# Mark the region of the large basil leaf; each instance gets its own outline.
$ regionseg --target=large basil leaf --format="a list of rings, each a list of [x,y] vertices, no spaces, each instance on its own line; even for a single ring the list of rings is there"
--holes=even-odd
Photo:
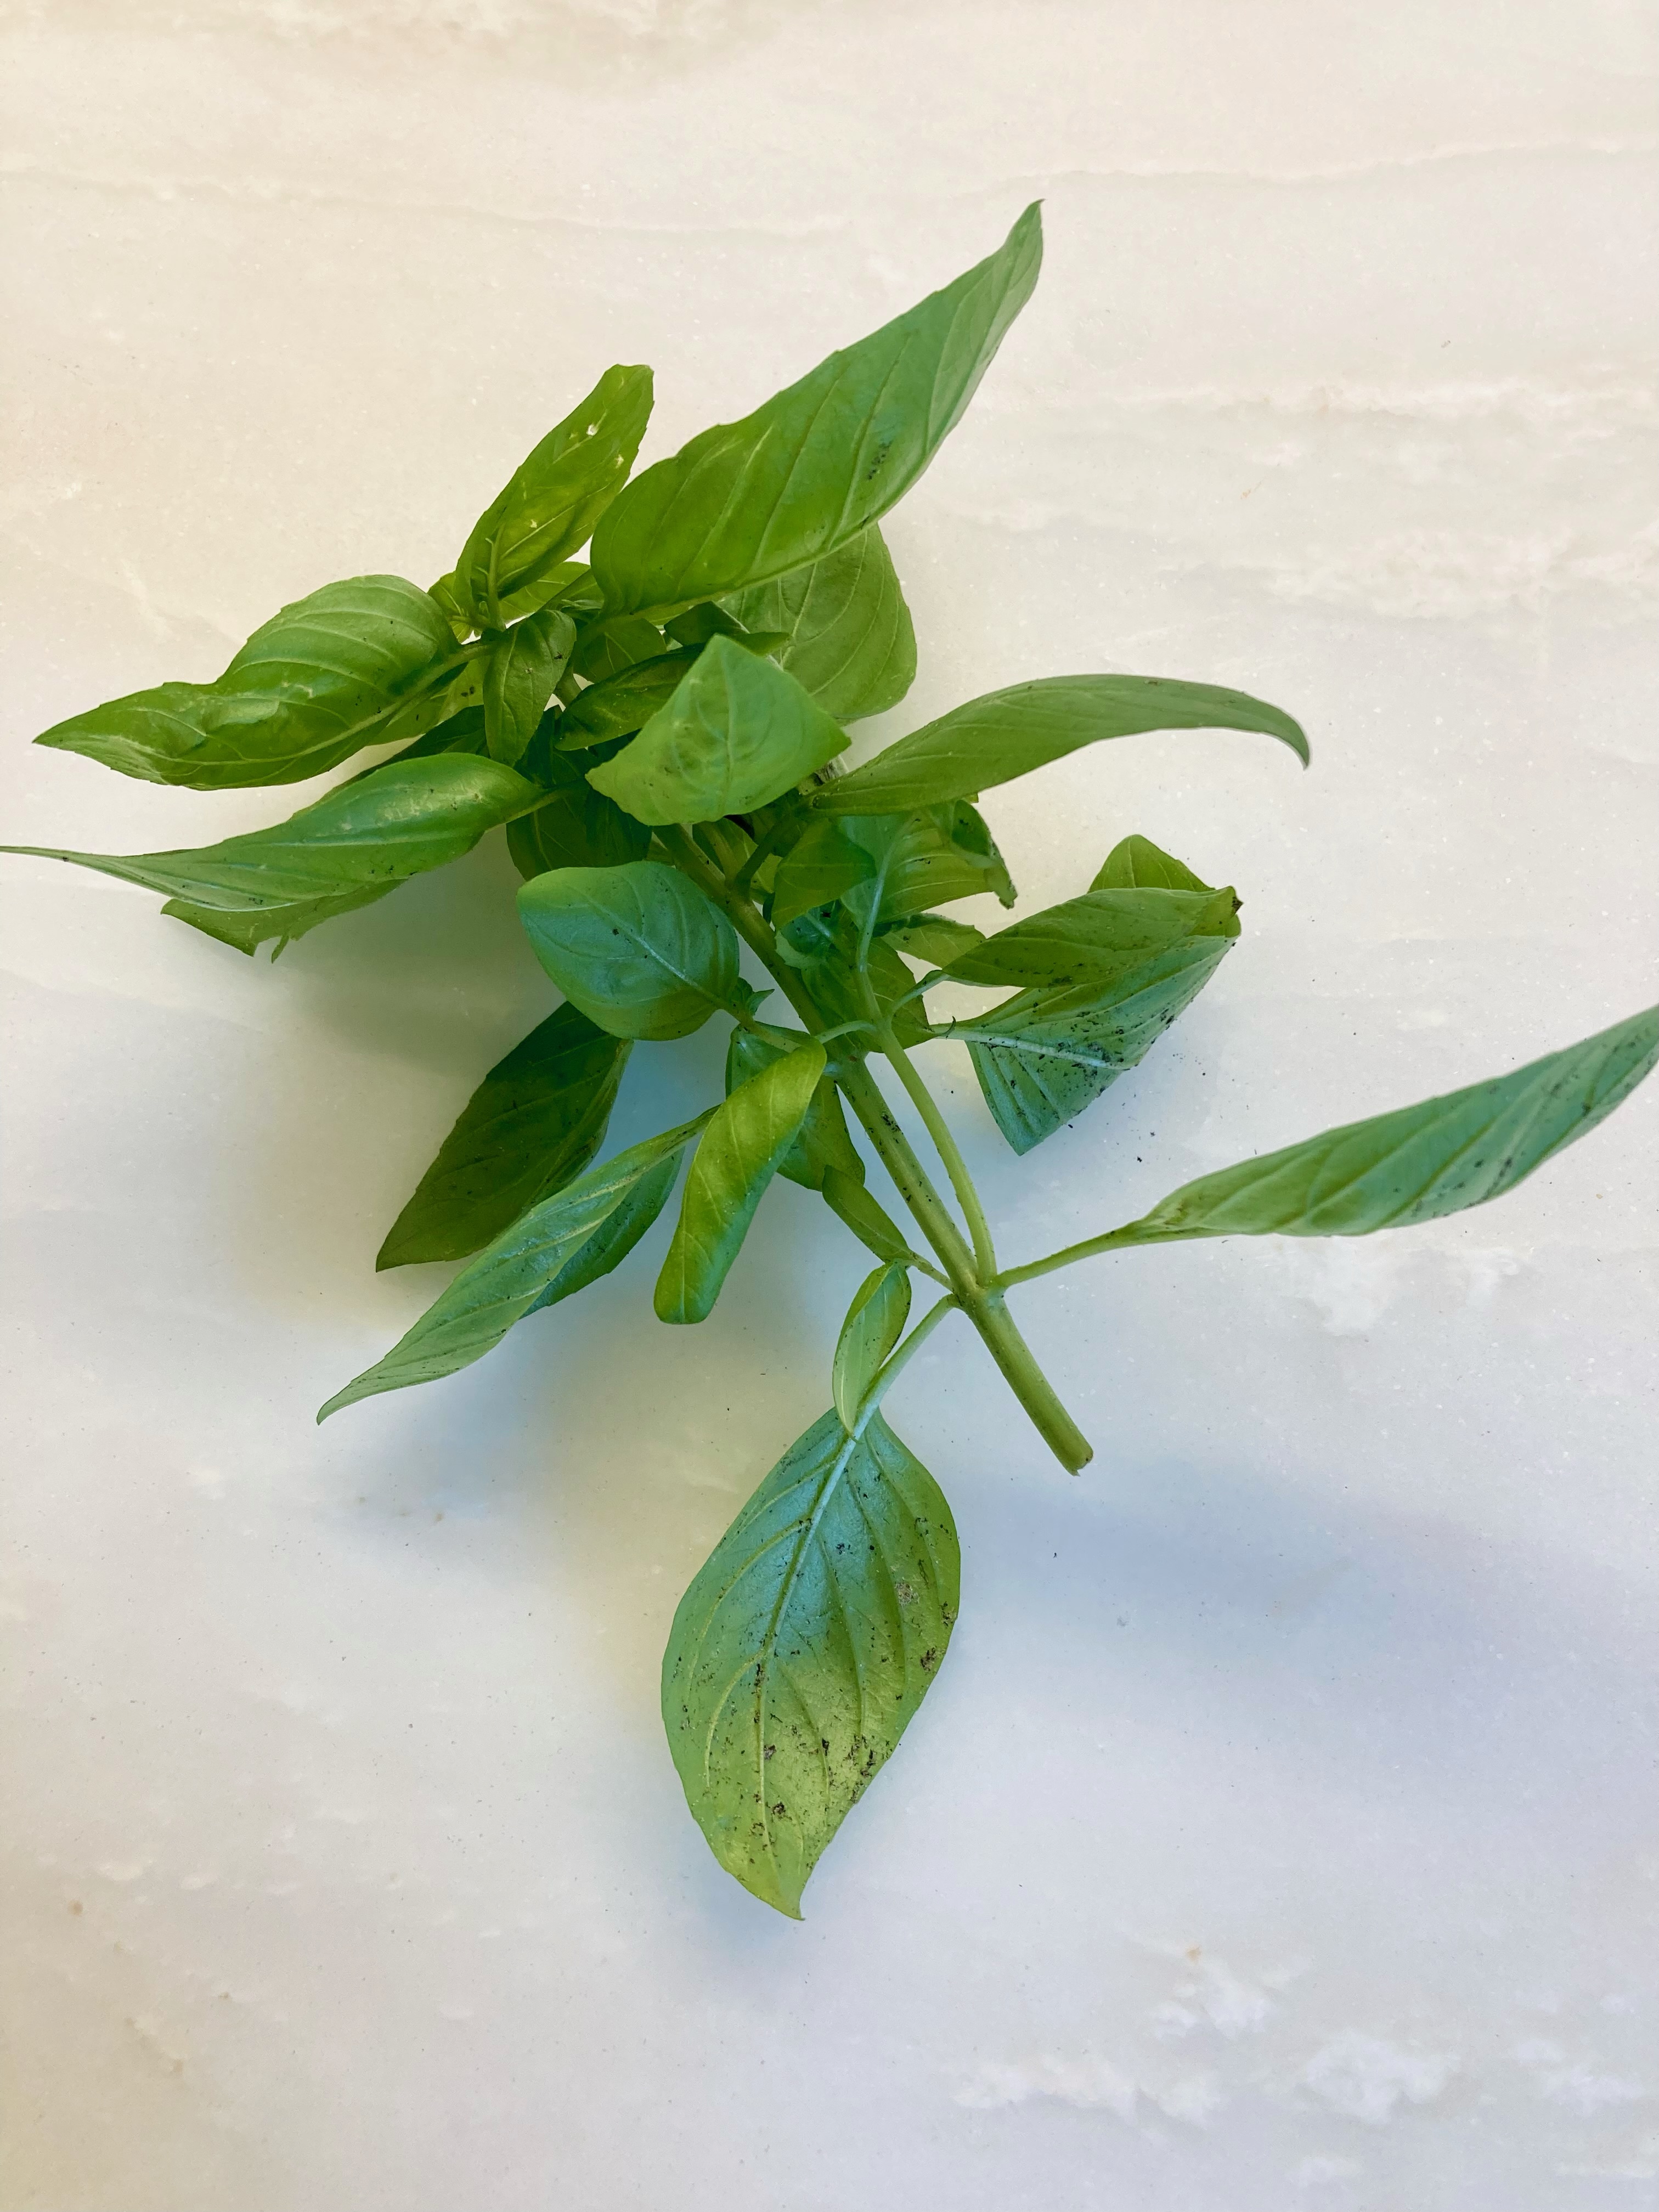
[[[702,1136],[688,1175],[678,1223],[655,1289],[654,1310],[665,1322],[695,1323],[707,1318],[742,1244],[761,1198],[799,1134],[828,1064],[823,1047],[809,1040],[750,1077],[717,1109]]]
[[[708,1118],[705,1115],[628,1149],[532,1208],[469,1263],[392,1350],[325,1404],[317,1420],[370,1395],[446,1376],[474,1362],[499,1343],[515,1322],[566,1297],[614,1268],[650,1227],[669,1195],[684,1147]]]
[[[1175,945],[1152,960],[1103,983],[1025,991],[975,1019],[950,1024],[937,1032],[967,1042],[982,1093],[1000,1130],[1014,1150],[1022,1155],[1083,1111],[1127,1069],[1136,1065],[1211,978],[1231,945],[1225,936],[1204,936]]]
[[[606,371],[592,392],[535,447],[475,526],[453,573],[454,595],[478,628],[501,627],[513,617],[507,601],[532,589],[583,543],[629,475],[653,404],[649,368],[616,366]]]
[[[283,823],[203,848],[123,856],[22,847],[1,848],[65,860],[169,895],[166,911],[249,953],[264,939],[292,939],[324,921],[380,898],[410,877],[443,864],[469,851],[487,830],[535,806],[539,796],[535,786],[500,763],[473,757],[447,755],[410,762],[397,759],[331,792]]]
[[[912,619],[881,532],[874,525],[816,562],[736,595],[728,604],[732,613],[750,630],[786,637],[777,654],[781,665],[841,724],[884,712],[903,699],[916,674],[916,648]]]
[[[651,832],[592,787],[580,769],[538,735],[520,765],[526,772],[550,793],[537,809],[507,824],[508,848],[521,876],[528,879],[554,869],[571,867],[613,867],[645,859],[649,848]]]
[[[1150,888],[1205,892],[1212,889],[1188,867],[1143,836],[1130,835],[1114,847],[1090,886],[1091,890]]]
[[[986,695],[946,714],[815,793],[814,805],[825,813],[888,813],[977,794],[1097,742],[1139,732],[1191,728],[1231,728],[1271,734],[1285,743],[1305,763],[1309,756],[1306,737],[1291,717],[1267,703],[1219,686],[1111,674],[1045,678]]]
[[[728,919],[679,871],[661,862],[638,860],[618,867],[564,867],[522,884],[517,897],[520,915],[539,961],[558,987],[598,1025],[615,1036],[665,1041],[689,1034],[732,999],[738,980],[738,947]]]
[[[855,1439],[831,1410],[794,1443],[754,1493],[688,1589],[676,1613],[662,1666],[662,1708],[668,1741],[692,1813],[720,1863],[758,1899],[797,1919],[804,1885],[842,1820],[897,1744],[942,1662],[959,1608],[960,1552],[949,1508],[935,1480],[877,1413]]]
[[[563,1188],[587,1166],[601,1146],[631,1044],[600,1030],[573,1006],[561,1006],[490,1070],[463,1111],[384,1242],[376,1268],[463,1258],[498,1236],[530,1207]]]
[[[867,529],[914,483],[963,411],[1008,327],[1034,286],[1041,259],[1040,212],[1035,204],[1018,219],[1001,248],[956,281],[849,349],[838,352],[739,422],[714,427],[624,488],[595,530],[592,561],[611,609],[670,614],[698,600],[720,599],[819,559]]]
[[[619,672],[588,685],[568,707],[560,720],[558,743],[565,750],[586,748],[635,732],[673,696],[690,665],[691,655],[683,649],[624,666]]]
[[[902,1261],[892,1261],[874,1271],[860,1285],[844,1319],[833,1361],[832,1393],[838,1416],[850,1433],[856,1426],[862,1401],[881,1366],[899,1342],[910,1310],[911,1294],[908,1270]]]
[[[822,1191],[826,1174],[834,1170],[858,1184],[865,1180],[866,1166],[849,1135],[839,1092],[828,1073],[819,1082],[797,1135],[779,1164],[777,1173],[804,1188]],[[726,1079],[728,1096],[757,1073],[799,1046],[800,1032],[780,1029],[733,1029],[728,1044]]]
[[[1190,938],[1235,938],[1239,933],[1237,896],[1229,889],[1200,892],[1152,889],[1094,890],[1017,922],[956,958],[942,973],[950,981],[981,985],[1091,987],[1129,975],[1164,948]]]
[[[492,757],[515,766],[533,738],[568,659],[574,636],[574,621],[566,611],[555,608],[530,616],[490,641],[483,661],[482,701],[488,749]]]
[[[399,577],[368,576],[331,584],[286,607],[250,637],[219,678],[209,684],[170,683],[108,702],[49,728],[35,743],[84,755],[131,776],[165,784],[211,790],[280,784],[317,776],[373,743],[405,697],[459,669],[462,659],[444,612],[428,594]]]
[[[1434,1219],[1492,1200],[1514,1188],[1554,1153],[1588,1133],[1630,1093],[1659,1060],[1658,1006],[1512,1073],[1410,1107],[1340,1127],[1185,1184],[1110,1240],[1131,1244],[1230,1235],[1351,1236]]]
[[[848,745],[845,733],[783,670],[718,634],[702,648],[671,698],[623,752],[589,772],[589,781],[638,819],[650,824],[703,822],[750,811],[787,792]]]

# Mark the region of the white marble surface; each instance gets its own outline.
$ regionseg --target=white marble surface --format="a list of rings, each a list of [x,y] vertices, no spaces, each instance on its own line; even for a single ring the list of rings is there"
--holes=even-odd
[[[895,1395],[894,1415],[953,1498],[965,1540],[964,1618],[939,1686],[788,1925],[721,1876],[684,1813],[654,1710],[657,1659],[678,1593],[745,1492],[824,1402],[827,1347],[860,1261],[803,1194],[780,1188],[714,1321],[696,1333],[650,1322],[651,1251],[461,1377],[312,1426],[313,1407],[408,1322],[442,1273],[372,1274],[378,1237],[479,1073],[546,1001],[511,915],[506,856],[489,850],[257,965],[160,919],[143,894],[40,862],[1,863],[10,1034],[4,1183],[12,1450],[4,1486],[4,2167],[7,2212],[498,2212],[548,2205],[733,2212],[1601,2212],[1656,2201],[1653,1172],[1659,1086],[1499,1206],[1370,1244],[1177,1247],[1034,1285],[1022,1309],[1100,1452],[1083,1480],[1060,1474],[969,1342],[942,1336]],[[1027,198],[1046,197],[1048,270],[969,419],[890,532],[917,616],[924,673],[890,728],[1022,675],[1117,665],[1245,684],[1304,715],[1316,770],[1247,737],[1148,738],[1073,760],[994,799],[994,823],[1033,903],[1075,890],[1117,835],[1139,829],[1243,893],[1243,944],[1171,1041],[1074,1129],[1016,1163],[953,1062],[953,1109],[1016,1253],[1103,1227],[1206,1165],[1511,1065],[1621,1017],[1655,994],[1655,15],[1635,0],[1469,0],[1467,5],[894,0],[70,0],[4,8],[6,836],[124,850],[274,819],[288,796],[167,793],[24,743],[76,705],[167,676],[207,675],[281,599],[363,568],[432,575],[516,458],[611,359],[657,366],[653,455],[756,399],[988,248]],[[717,1045],[640,1054],[617,1127],[637,1134],[705,1094]]]

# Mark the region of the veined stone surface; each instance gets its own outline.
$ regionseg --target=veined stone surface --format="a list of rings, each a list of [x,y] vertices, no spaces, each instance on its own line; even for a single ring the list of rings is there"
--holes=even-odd
[[[258,963],[161,921],[144,894],[40,861],[0,861],[9,1029],[4,1200],[12,1445],[3,1488],[4,2055],[0,2193],[9,2212],[424,2212],[588,2204],[611,2212],[1585,2212],[1654,2203],[1659,2155],[1653,1722],[1656,1085],[1522,1190],[1486,1211],[1361,1245],[1249,1243],[1128,1254],[1030,1287],[1020,1308],[1098,1457],[1066,1479],[966,1338],[941,1333],[895,1391],[890,1416],[951,1496],[964,1541],[963,1619],[928,1706],[786,1924],[721,1875],[684,1811],[656,1716],[657,1661],[678,1595],[745,1493],[825,1404],[835,1324],[868,1262],[806,1194],[780,1185],[713,1320],[696,1334],[651,1321],[649,1248],[460,1377],[311,1426],[313,1407],[404,1328],[444,1277],[371,1272],[376,1245],[478,1077],[548,1006],[498,843]],[[26,744],[72,708],[169,677],[206,677],[283,600],[354,572],[436,575],[518,459],[613,360],[656,367],[649,459],[763,396],[988,251],[1027,199],[1045,199],[1047,270],[972,410],[889,532],[917,621],[921,676],[864,750],[962,698],[1033,674],[1120,667],[1242,685],[1304,719],[1315,769],[1247,736],[1145,738],[1077,757],[987,801],[1028,908],[1072,894],[1131,830],[1242,891],[1245,934],[1216,983],[1142,1069],[1024,1163],[1001,1149],[961,1055],[940,1048],[970,1159],[1015,1258],[1109,1226],[1205,1168],[1534,1058],[1650,1000],[1656,927],[1655,26],[1633,0],[1492,0],[1358,12],[1303,0],[69,0],[3,7],[5,836],[130,852],[255,827],[310,793],[161,791]],[[615,1142],[695,1112],[718,1082],[715,1036],[635,1055]]]

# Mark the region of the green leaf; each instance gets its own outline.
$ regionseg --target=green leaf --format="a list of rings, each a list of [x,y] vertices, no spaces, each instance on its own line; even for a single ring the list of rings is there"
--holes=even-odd
[[[1552,1155],[1588,1133],[1632,1091],[1659,1060],[1659,1007],[1654,1007],[1510,1073],[1421,1103],[1348,1125],[1187,1183],[1127,1228],[1114,1233],[1114,1242],[1140,1243],[1229,1235],[1352,1236],[1431,1220],[1490,1200],[1514,1188]]]
[[[1205,892],[1212,889],[1183,864],[1143,836],[1131,836],[1121,841],[1111,851],[1091,885],[1091,890],[1148,888]]]
[[[927,914],[884,931],[885,942],[908,957],[940,968],[987,941],[984,933],[969,925],[946,916]]]
[[[843,724],[886,711],[903,699],[915,678],[916,660],[915,629],[880,529],[873,526],[817,561],[739,593],[728,603],[732,613],[752,631],[784,635],[787,641],[778,653],[779,663],[838,721]]]
[[[825,1201],[851,1232],[878,1257],[885,1261],[909,1261],[914,1256],[904,1234],[859,1179],[832,1167],[825,1171],[821,1188]]]
[[[483,661],[482,702],[489,755],[510,765],[516,765],[532,739],[568,659],[574,636],[574,622],[567,611],[555,607],[531,616],[490,641]]]
[[[738,946],[731,922],[687,877],[668,864],[641,860],[617,867],[564,867],[522,884],[518,896],[520,914],[538,959],[558,988],[594,1022],[612,1035],[661,1041],[688,1035],[732,1000],[738,977]]]
[[[649,368],[617,366],[607,370],[592,392],[535,447],[475,526],[457,566],[453,587],[457,599],[479,628],[501,627],[511,617],[504,600],[543,580],[586,539],[628,477],[651,412],[653,383]]]
[[[1298,725],[1280,710],[1241,693],[1212,685],[1119,675],[1042,678],[981,696],[945,714],[813,795],[816,807],[830,813],[886,813],[975,795],[1097,742],[1140,732],[1191,728],[1233,728],[1276,736],[1307,763],[1308,743]]]
[[[550,750],[538,737],[527,752],[520,767],[552,794],[533,811],[507,825],[507,846],[520,875],[528,880],[553,869],[613,867],[644,860],[650,846],[650,832],[591,787],[582,771],[565,756]]]
[[[22,847],[0,848],[69,861],[171,896],[167,911],[246,951],[267,938],[294,939],[321,921],[380,898],[405,879],[461,856],[490,828],[536,805],[536,787],[498,763],[465,755],[409,761],[398,759],[336,789],[283,823],[203,848],[124,856]]]
[[[662,1706],[668,1741],[692,1813],[720,1863],[757,1899],[798,1919],[803,1886],[842,1820],[896,1746],[943,1660],[959,1607],[960,1552],[949,1508],[933,1477],[877,1413],[859,1439],[848,1437],[832,1410],[795,1443],[754,1493],[686,1592],[674,1618],[662,1668]]]
[[[869,851],[854,839],[843,822],[833,817],[814,822],[799,836],[779,861],[774,881],[771,921],[775,928],[781,929],[803,915],[836,902],[875,873],[875,863]]]
[[[35,739],[43,745],[81,753],[131,776],[164,784],[211,790],[280,784],[317,776],[380,738],[380,732],[408,694],[459,664],[456,641],[441,609],[424,591],[398,577],[368,576],[331,584],[286,607],[251,636],[219,678],[209,684],[170,683],[113,701],[60,723]]]
[[[656,825],[710,821],[774,801],[847,746],[845,732],[780,668],[717,634],[701,651],[670,700],[617,757],[589,771],[589,781],[642,822]]]
[[[806,1188],[821,1191],[826,1173],[833,1170],[861,1184],[866,1172],[864,1163],[849,1135],[838,1091],[828,1073],[819,1081],[796,1138],[779,1164],[778,1174]],[[799,1031],[769,1028],[763,1030],[733,1029],[728,1044],[726,1081],[728,1096],[760,1071],[797,1048],[802,1039]]]
[[[1208,981],[1231,945],[1225,937],[1200,937],[1173,945],[1146,963],[1100,984],[1024,992],[974,1019],[953,1024],[937,1032],[967,1042],[982,1093],[999,1128],[1016,1152],[1024,1154],[1083,1111],[1141,1059]]]
[[[663,632],[655,625],[635,616],[625,615],[586,621],[580,627],[571,663],[572,672],[591,684],[605,681],[635,665],[662,655],[665,641]]]
[[[703,1134],[688,1174],[678,1222],[656,1287],[653,1310],[665,1322],[695,1323],[706,1318],[740,1249],[761,1197],[799,1133],[828,1061],[822,1044],[809,1040],[749,1078],[716,1110]]]
[[[601,1146],[631,1044],[601,1031],[574,1006],[557,1009],[489,1071],[469,1102],[383,1243],[375,1265],[381,1270],[405,1264],[464,1258],[499,1235],[528,1209],[562,1188],[588,1166]]]
[[[645,471],[615,501],[593,535],[592,563],[611,609],[670,614],[698,600],[720,599],[818,560],[866,530],[915,483],[965,409],[1008,327],[1034,286],[1042,255],[1039,211],[1034,204],[1018,220],[1001,248],[956,281],[849,349],[838,352],[739,422],[711,428],[672,458]]]
[[[1237,895],[1229,888],[1213,891],[1168,890],[1153,889],[1094,890],[1014,924],[954,960],[942,973],[950,981],[976,984],[1094,988],[1129,975],[1164,948],[1192,938],[1236,938],[1239,932]]]
[[[635,732],[672,698],[691,664],[691,655],[683,649],[625,666],[618,673],[588,685],[568,707],[561,719],[557,743],[565,750],[587,748]]]
[[[500,1342],[516,1322],[562,1299],[614,1268],[644,1233],[666,1201],[684,1147],[708,1118],[707,1115],[628,1149],[523,1214],[462,1270],[439,1298],[386,1355],[324,1404],[318,1420],[368,1396],[446,1376],[474,1362]]]
[[[995,895],[1006,907],[1014,903],[1015,892],[1006,866],[981,816],[967,802],[957,801],[910,814],[875,817],[832,817],[872,858],[870,878],[845,895],[850,909],[861,921],[873,911],[877,927],[919,915],[932,906],[986,893]]]
[[[889,1261],[867,1277],[855,1295],[843,1322],[834,1358],[832,1395],[839,1417],[849,1434],[856,1428],[863,1399],[878,1371],[902,1337],[912,1303],[908,1271],[903,1261]]]

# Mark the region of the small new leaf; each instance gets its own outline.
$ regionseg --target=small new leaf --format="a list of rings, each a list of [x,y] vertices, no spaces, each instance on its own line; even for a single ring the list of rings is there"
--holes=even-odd
[[[1147,888],[1204,892],[1212,889],[1188,867],[1142,836],[1129,836],[1113,848],[1089,888],[1092,890]]]
[[[684,1147],[708,1118],[706,1115],[629,1149],[529,1210],[478,1255],[387,1354],[325,1404],[317,1420],[374,1395],[446,1376],[478,1359],[501,1340],[516,1322],[572,1294],[615,1267],[648,1228],[667,1200]]]
[[[649,368],[617,366],[607,370],[592,392],[535,447],[472,529],[451,581],[455,599],[477,628],[500,628],[533,600],[537,583],[553,580],[564,556],[583,544],[630,471],[652,410],[653,380]]]
[[[558,988],[599,1027],[618,1036],[664,1041],[691,1033],[717,1009],[730,1005],[738,977],[738,943],[730,921],[686,876],[665,863],[642,860],[612,867],[563,867],[524,884],[518,893],[519,911],[538,958]]]
[[[828,1073],[820,1079],[797,1135],[779,1164],[778,1174],[804,1188],[822,1191],[826,1175],[833,1170],[861,1184],[866,1172],[863,1160],[851,1140],[838,1091]],[[800,1045],[799,1031],[734,1028],[728,1042],[726,1081],[728,1096],[750,1078]]]
[[[814,805],[829,813],[888,813],[967,797],[1021,776],[1091,744],[1135,733],[1163,730],[1228,728],[1272,734],[1307,763],[1307,738],[1292,718],[1261,701],[1221,687],[1165,679],[1109,675],[1043,678],[981,696],[947,713],[816,793]]]
[[[564,1006],[547,1018],[490,1070],[469,1102],[383,1243],[376,1268],[463,1258],[487,1243],[539,1201],[565,1187],[591,1163],[602,1143],[631,1044],[600,1030],[573,1006]]]
[[[933,1477],[877,1413],[855,1439],[832,1410],[801,1437],[761,1484],[688,1589],[675,1615],[662,1668],[662,1710],[668,1741],[691,1811],[719,1863],[756,1897],[795,1919],[806,1880],[842,1820],[897,1744],[942,1663],[959,1607],[960,1552],[949,1507]]]
[[[680,1217],[656,1287],[653,1310],[665,1323],[695,1323],[707,1318],[742,1244],[761,1198],[798,1136],[828,1062],[823,1045],[810,1040],[769,1065],[743,1083],[714,1112],[694,1156],[682,1200]]]
[[[574,619],[556,607],[530,616],[490,641],[484,658],[482,690],[487,746],[491,757],[516,766],[532,740],[568,660],[575,634]]]
[[[911,1304],[911,1290],[908,1268],[901,1261],[888,1261],[867,1277],[855,1295],[842,1324],[833,1363],[832,1396],[842,1422],[850,1434],[856,1428],[864,1397],[878,1372],[902,1337]]]
[[[672,696],[618,756],[589,771],[589,781],[641,822],[655,825],[704,822],[748,812],[778,798],[847,747],[846,734],[788,674],[722,635],[714,635],[702,648]]]
[[[595,532],[592,559],[610,609],[667,615],[700,600],[723,599],[818,560],[866,531],[915,483],[960,416],[1036,278],[1041,259],[1040,213],[1034,204],[1017,222],[1001,248],[954,282],[851,348],[837,353],[738,423],[717,425],[635,478],[613,502]]]
[[[854,1235],[879,1259],[909,1263],[914,1258],[904,1234],[864,1185],[862,1181],[833,1167],[826,1170],[820,1188],[826,1203]]]
[[[651,832],[592,787],[580,769],[566,757],[548,748],[545,737],[539,734],[520,763],[521,769],[550,793],[540,805],[507,825],[508,849],[521,877],[528,880],[554,869],[614,867],[646,859]]]

